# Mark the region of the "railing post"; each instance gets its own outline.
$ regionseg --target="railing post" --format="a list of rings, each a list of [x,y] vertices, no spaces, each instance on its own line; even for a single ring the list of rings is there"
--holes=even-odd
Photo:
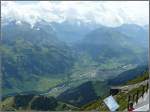
[[[139,93],[138,89],[137,91],[136,96],[136,103],[138,103]]]
[[[146,89],[146,93],[148,91],[149,83],[147,81]]]
[[[135,94],[133,94],[132,102],[133,101],[134,103],[135,99]]]
[[[143,84],[142,91],[142,98],[144,96],[145,88],[145,86]]]
[[[129,93],[128,98],[128,106],[127,106],[129,110],[129,104],[131,99],[131,95]]]

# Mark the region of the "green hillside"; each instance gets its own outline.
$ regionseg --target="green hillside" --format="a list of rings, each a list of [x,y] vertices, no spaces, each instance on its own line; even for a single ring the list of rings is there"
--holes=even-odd
[[[14,93],[18,92],[35,91],[33,90],[40,91],[45,91],[52,87],[56,86],[58,84],[63,82],[67,72],[69,71],[73,64],[74,59],[72,53],[72,51],[62,42],[58,40],[50,25],[42,23],[43,24],[36,24],[34,28],[31,28],[29,24],[25,22],[20,25],[17,25],[14,20],[11,23],[5,26],[3,26],[2,31],[3,44],[0,46],[0,50],[2,54],[2,75],[3,73],[2,82],[2,94],[5,95]],[[40,31],[39,29],[38,31],[36,27],[40,28]]]

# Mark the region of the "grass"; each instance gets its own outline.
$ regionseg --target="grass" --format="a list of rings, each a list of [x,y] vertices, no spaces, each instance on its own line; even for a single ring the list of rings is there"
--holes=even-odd
[[[15,110],[13,107],[14,102],[14,98],[12,97],[8,97],[7,99],[0,103],[0,109],[3,110],[5,108],[7,108],[7,110]]]
[[[104,111],[108,111],[108,109],[101,99],[100,97],[99,99],[98,99],[87,104],[81,107],[81,110],[88,111],[95,110]]]

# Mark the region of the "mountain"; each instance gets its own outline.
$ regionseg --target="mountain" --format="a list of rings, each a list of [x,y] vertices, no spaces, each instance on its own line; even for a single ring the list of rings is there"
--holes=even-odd
[[[74,21],[76,20],[72,21],[64,21],[60,23],[54,22],[51,23],[51,25],[54,29],[59,39],[68,43],[72,43],[77,42],[85,37],[85,35],[93,30],[99,26],[100,25],[89,23],[85,23],[82,21],[78,20]]]
[[[69,89],[60,94],[57,98],[59,100],[64,102],[69,103],[76,106],[80,107],[85,104],[90,102],[98,98],[99,97],[104,97],[106,94],[106,97],[109,93],[109,87],[106,82],[96,81],[88,81],[84,83],[79,86],[78,86],[74,88]]]
[[[39,111],[68,111],[82,109],[82,106],[89,104],[96,100],[96,102],[93,109],[93,105],[89,106],[95,111],[99,110],[103,104],[103,99],[109,95],[111,85],[119,85],[132,83],[143,81],[148,74],[146,76],[135,78],[148,70],[149,30],[148,13],[148,3],[138,3],[134,4],[130,3],[110,2],[81,2],[65,2],[36,2],[2,1],[1,21],[1,32],[0,57],[2,78],[1,83],[2,90],[1,88],[2,101],[0,101],[0,108],[4,111],[17,111],[21,110],[32,111],[30,110]],[[124,111],[127,104],[127,94],[121,94],[117,95],[122,102],[120,106]],[[134,79],[130,83],[130,79]]]
[[[149,7],[148,2],[146,3],[135,3],[132,5],[133,3],[125,3],[119,2],[121,3],[112,2],[114,3],[108,2],[89,2],[91,1],[85,2],[57,2],[59,3],[51,2],[46,2],[48,3],[42,2],[37,2],[31,3],[23,2],[7,2],[3,1],[1,5],[3,10],[2,11],[2,20],[9,20],[14,19],[19,20],[23,20],[33,24],[39,20],[39,19],[43,19],[48,22],[49,21],[57,22],[66,21],[70,21],[74,22],[75,21],[79,21],[95,23],[102,24],[106,26],[117,26],[121,24],[128,23],[135,23],[141,25],[149,23],[148,19],[149,17],[148,13],[149,11]],[[28,5],[29,6],[31,7],[29,9]]]
[[[147,35],[148,31],[144,28],[133,24],[129,25],[125,25],[117,27],[108,27],[96,24],[83,23],[78,21],[76,22],[67,21],[60,23],[51,22],[47,22],[43,20],[40,20],[32,26],[28,23],[24,21],[18,21],[14,20],[2,25],[2,44],[0,48],[2,52],[2,96],[14,96],[18,93],[36,93],[36,95],[43,94],[47,94],[54,97],[58,100],[64,102],[68,104],[72,104],[76,106],[80,106],[92,101],[99,97],[102,97],[108,94],[109,88],[108,81],[117,79],[117,76],[127,80],[129,76],[128,73],[124,73],[125,71],[133,69],[138,66],[147,65],[148,54],[148,50]],[[134,76],[140,72],[139,70],[131,72]],[[118,75],[122,73],[124,75]]]
[[[132,37],[131,40],[132,41],[133,41],[138,44],[141,45],[142,45],[147,48],[148,48],[148,35],[149,29],[148,31],[148,26],[146,25],[143,27],[140,26],[135,24],[125,24],[121,25],[121,26],[117,28],[117,30],[130,37]]]
[[[124,25],[122,26],[113,28],[111,27],[106,27],[104,26],[96,29],[86,35],[85,38],[78,43],[76,44],[78,52],[85,52],[89,54],[92,58],[100,63],[108,63],[110,59],[112,61],[118,61],[116,62],[127,64],[131,63],[138,64],[143,64],[147,62],[148,57],[147,53],[148,55],[148,31],[147,31],[141,27],[136,25]]]
[[[27,91],[35,89],[36,90],[41,90],[44,88],[42,87],[47,87],[47,89],[54,84],[55,85],[58,81],[59,83],[63,80],[59,80],[62,78],[63,79],[65,75],[64,74],[69,71],[72,65],[74,60],[72,51],[71,50],[64,42],[57,40],[57,36],[49,24],[48,24],[44,22],[35,23],[37,24],[33,27],[29,24],[25,22],[12,21],[6,25],[2,26],[2,43],[1,47],[2,55],[2,67],[3,81],[2,86],[4,94],[11,93],[19,91]],[[49,85],[50,83],[51,81],[51,85]],[[54,81],[51,80],[54,79]],[[37,87],[34,86],[37,85]]]

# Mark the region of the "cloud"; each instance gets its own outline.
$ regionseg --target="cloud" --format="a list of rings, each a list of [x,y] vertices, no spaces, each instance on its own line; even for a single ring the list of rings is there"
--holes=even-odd
[[[48,21],[53,21],[60,22],[66,20],[71,20],[69,21],[75,20],[87,22],[93,22],[109,26],[114,26],[126,23],[132,23],[142,25],[148,24],[149,18],[149,2],[147,1],[53,1],[49,2],[51,1],[28,2],[24,2],[2,1],[1,8],[2,21],[14,19],[19,20],[23,20],[33,24],[37,21],[41,19]]]

